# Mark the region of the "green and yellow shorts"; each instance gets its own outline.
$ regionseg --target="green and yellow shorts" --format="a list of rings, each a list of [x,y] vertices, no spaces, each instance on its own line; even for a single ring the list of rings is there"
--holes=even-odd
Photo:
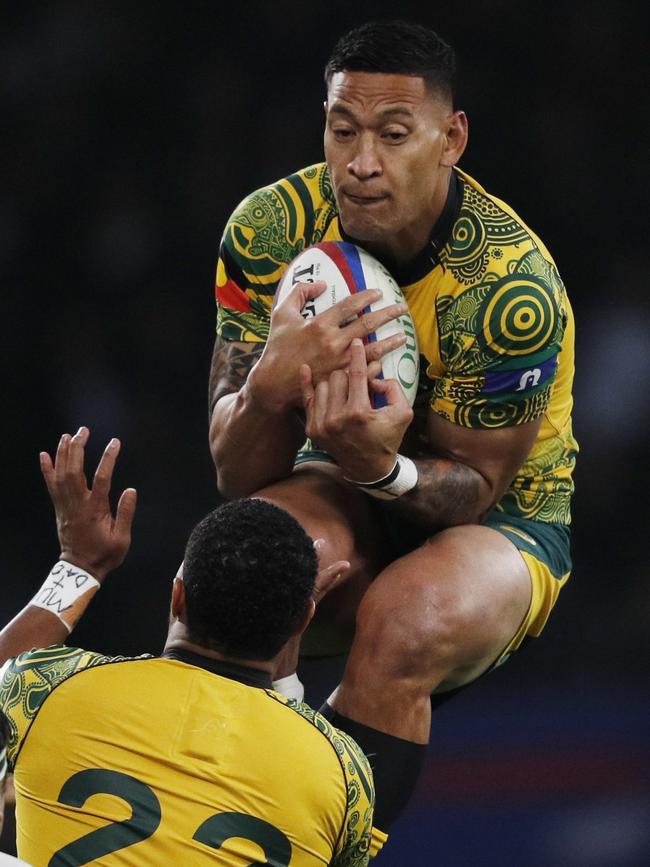
[[[514,637],[495,665],[501,664],[512,652],[518,648],[526,637],[539,637],[563,586],[569,577],[572,567],[570,549],[570,528],[563,524],[541,522],[515,517],[503,512],[493,509],[482,523],[507,537],[518,549],[527,566],[531,579],[531,601],[527,614]]]
[[[531,602],[527,613],[518,630],[491,669],[503,663],[528,638],[539,637],[562,588],[569,576],[572,567],[570,549],[570,528],[564,524],[540,522],[512,516],[495,508],[484,519],[483,524],[499,532],[511,541],[519,551],[527,566],[531,579]],[[391,514],[390,521],[377,501],[371,500],[370,506],[377,511],[377,519],[390,542],[394,560],[425,543],[428,534]],[[296,462],[296,466],[309,461],[335,463],[327,452],[314,449],[304,449],[299,452]]]

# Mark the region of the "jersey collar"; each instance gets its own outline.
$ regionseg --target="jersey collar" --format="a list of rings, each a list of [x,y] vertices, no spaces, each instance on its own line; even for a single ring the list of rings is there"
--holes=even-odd
[[[181,648],[176,647],[165,651],[163,655],[164,659],[172,659],[204,669],[217,675],[237,681],[245,685],[268,689],[272,689],[272,680],[269,672],[228,661],[215,659]]]

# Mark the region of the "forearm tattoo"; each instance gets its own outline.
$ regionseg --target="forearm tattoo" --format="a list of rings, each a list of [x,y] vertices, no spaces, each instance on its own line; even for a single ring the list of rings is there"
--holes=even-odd
[[[484,491],[483,478],[476,470],[459,462],[443,459],[430,458],[417,460],[418,482],[414,489],[396,500],[385,505],[387,509],[402,515],[422,527],[433,530],[465,523],[475,523],[486,508],[483,502]]]
[[[216,338],[213,354],[209,383],[209,409],[211,415],[218,400],[226,394],[237,392],[245,382],[251,369],[262,354],[264,343],[247,343],[227,341],[220,337]]]

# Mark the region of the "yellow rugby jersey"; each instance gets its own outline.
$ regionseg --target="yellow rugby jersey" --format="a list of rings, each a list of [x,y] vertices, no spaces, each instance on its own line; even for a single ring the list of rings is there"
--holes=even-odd
[[[544,416],[534,447],[496,508],[517,517],[569,525],[572,475],[577,449],[571,427],[574,327],[572,311],[554,261],[544,245],[509,206],[488,193],[465,172],[453,170],[446,205],[427,246],[407,268],[383,261],[403,290],[415,324],[421,355],[421,371],[415,421],[423,421],[428,408],[463,427],[489,429],[521,424]],[[343,231],[326,165],[322,163],[307,168],[251,194],[236,209],[225,230],[220,249],[216,283],[217,331],[225,340],[266,341],[274,292],[290,261],[306,247],[324,240],[350,240]]]
[[[10,721],[9,761],[15,775],[18,854],[34,867],[62,867],[89,863],[107,865],[201,865],[301,867],[367,865],[371,848],[374,793],[370,768],[358,745],[311,709],[287,700],[262,684],[271,682],[265,673],[174,650],[173,658],[109,657],[61,645],[22,654],[6,664],[0,689],[0,705]],[[375,831],[376,849],[386,836]]]

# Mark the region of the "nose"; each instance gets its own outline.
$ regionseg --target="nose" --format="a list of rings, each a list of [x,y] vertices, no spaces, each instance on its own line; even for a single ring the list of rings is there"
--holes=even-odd
[[[354,155],[347,167],[350,174],[359,179],[363,180],[378,176],[382,174],[382,166],[373,136],[369,133],[364,133],[358,136]]]

